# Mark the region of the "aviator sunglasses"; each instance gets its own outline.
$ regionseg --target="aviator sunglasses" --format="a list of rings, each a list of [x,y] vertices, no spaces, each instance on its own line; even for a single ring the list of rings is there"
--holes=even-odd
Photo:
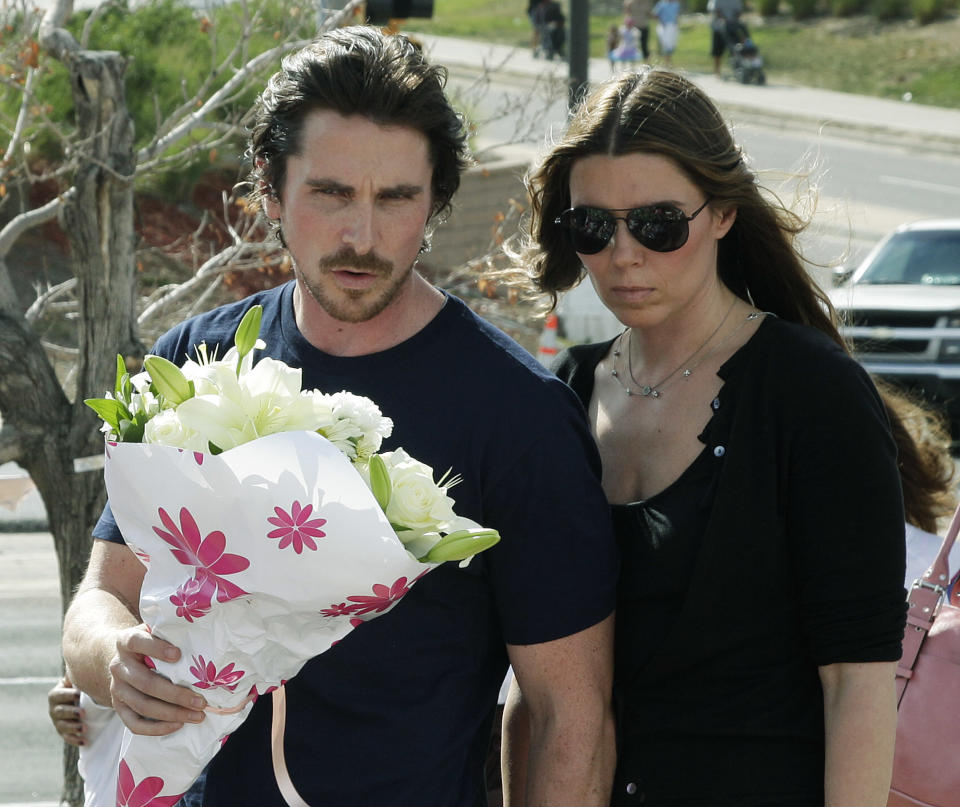
[[[580,206],[565,210],[553,222],[565,229],[576,252],[590,255],[598,253],[608,245],[616,230],[616,222],[621,220],[625,222],[629,232],[641,245],[655,252],[670,252],[681,248],[687,241],[689,233],[689,224],[706,206],[710,200],[709,195],[702,205],[688,217],[677,207],[670,204],[659,204],[628,209],[617,209],[611,210],[585,206]],[[623,216],[613,215],[616,213],[627,213]]]

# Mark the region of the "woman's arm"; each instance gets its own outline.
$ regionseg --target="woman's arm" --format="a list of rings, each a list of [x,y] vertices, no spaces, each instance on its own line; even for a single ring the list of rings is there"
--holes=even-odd
[[[824,694],[825,737],[826,741],[825,772],[825,807],[886,807],[890,787],[897,717],[895,689],[895,662],[874,662],[870,663],[835,663],[818,668]]]

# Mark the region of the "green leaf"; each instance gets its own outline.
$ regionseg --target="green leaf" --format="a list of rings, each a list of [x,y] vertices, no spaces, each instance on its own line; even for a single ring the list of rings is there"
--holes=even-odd
[[[178,366],[163,357],[149,355],[144,358],[144,364],[157,391],[161,395],[170,403],[177,405],[193,396],[192,386]]]
[[[136,423],[125,419],[120,421],[118,432],[119,437],[122,442],[132,442],[137,443],[142,442],[143,436],[143,427]]]
[[[500,538],[499,533],[491,528],[482,530],[461,530],[448,534],[435,544],[425,556],[420,559],[424,562],[439,563],[447,561],[460,561],[485,550],[499,542]]]
[[[383,460],[379,454],[375,454],[370,457],[368,463],[370,486],[374,496],[381,509],[385,512],[389,504],[392,494],[392,484],[389,473]]]
[[[93,398],[89,399],[85,399],[84,403],[89,407],[106,423],[112,427],[115,432],[119,432],[120,421],[122,414],[122,408],[118,401],[114,399],[100,398]]]
[[[237,329],[234,342],[241,359],[249,353],[254,347],[258,338],[261,323],[263,307],[259,305],[255,305],[246,312]]]
[[[117,398],[123,398],[124,379],[129,379],[124,359],[121,354],[117,354],[117,361],[115,379],[115,393]]]

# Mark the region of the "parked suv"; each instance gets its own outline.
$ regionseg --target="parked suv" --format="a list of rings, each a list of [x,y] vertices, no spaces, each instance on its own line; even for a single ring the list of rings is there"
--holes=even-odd
[[[882,240],[852,273],[838,272],[835,278],[837,285],[829,294],[842,317],[844,334],[857,357],[869,372],[920,392],[928,399],[945,407],[950,418],[954,441],[960,440],[960,219],[922,221],[901,226]]]

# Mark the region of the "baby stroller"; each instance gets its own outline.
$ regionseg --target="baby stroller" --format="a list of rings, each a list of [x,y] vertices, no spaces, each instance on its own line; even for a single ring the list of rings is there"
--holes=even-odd
[[[745,24],[738,20],[727,24],[726,29],[727,48],[730,54],[730,64],[735,78],[741,83],[763,85],[766,81],[763,57],[759,54],[759,50],[751,38]]]

